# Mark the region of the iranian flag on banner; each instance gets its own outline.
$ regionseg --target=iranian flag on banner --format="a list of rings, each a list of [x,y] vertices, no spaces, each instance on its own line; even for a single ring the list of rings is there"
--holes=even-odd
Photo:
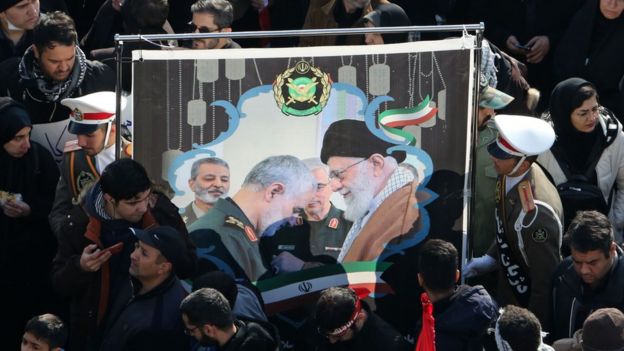
[[[430,99],[428,95],[424,100],[414,108],[396,109],[389,109],[380,113],[378,117],[378,121],[384,133],[389,137],[400,142],[405,142],[411,145],[415,145],[416,143],[415,137],[410,133],[401,129],[404,127],[414,125],[418,125],[427,121],[435,117],[438,109],[430,106]]]
[[[282,275],[272,278],[255,282],[255,284],[261,292],[265,305],[266,310],[269,315],[291,309],[301,305],[315,301],[320,292],[330,287],[349,287],[356,291],[365,289],[375,294],[385,294],[393,292],[391,288],[381,277],[384,271],[393,264],[386,262],[366,261],[322,266]]]

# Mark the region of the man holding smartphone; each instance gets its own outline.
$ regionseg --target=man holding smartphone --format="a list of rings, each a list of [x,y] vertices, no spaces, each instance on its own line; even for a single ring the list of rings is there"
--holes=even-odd
[[[108,310],[109,303],[127,280],[130,257],[136,239],[130,228],[147,228],[162,225],[168,225],[177,229],[184,240],[186,249],[183,254],[193,263],[195,255],[194,248],[188,239],[188,234],[176,207],[163,195],[152,190],[151,183],[143,166],[131,159],[120,159],[112,163],[104,170],[99,181],[85,191],[81,199],[81,206],[77,206],[71,211],[62,227],[58,251],[53,263],[52,274],[53,283],[58,292],[71,299],[70,337],[68,349],[77,350],[86,349]],[[194,270],[194,265],[176,267],[176,274],[182,278],[190,277]],[[123,249],[116,255],[113,246],[123,241]]]

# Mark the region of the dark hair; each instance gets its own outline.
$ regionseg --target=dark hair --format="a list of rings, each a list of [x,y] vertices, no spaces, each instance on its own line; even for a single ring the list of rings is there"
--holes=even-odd
[[[103,193],[110,195],[114,199],[118,201],[132,199],[140,193],[150,189],[151,183],[146,171],[144,167],[139,163],[129,158],[123,158],[113,162],[107,166],[101,176],[100,181]]]
[[[44,51],[46,48],[51,49],[58,45],[71,46],[77,44],[77,34],[74,22],[72,18],[66,14],[60,11],[53,11],[55,12],[41,14],[39,22],[33,30],[33,42],[35,46],[40,53]]]
[[[611,245],[614,240],[612,225],[608,219],[603,213],[596,211],[578,211],[569,226],[566,235],[571,248],[577,251],[584,253],[595,250],[600,250],[608,259]]]
[[[435,292],[443,292],[455,287],[456,281],[456,273],[458,265],[458,253],[455,247],[450,243],[446,241],[438,239],[430,239],[421,249],[419,255],[418,267],[425,284],[427,288]]]
[[[512,305],[507,305],[497,323],[501,337],[505,340],[514,351],[536,351],[541,343],[541,326],[537,317],[531,312],[524,308]]]
[[[161,28],[167,19],[169,12],[169,4],[168,0],[131,0],[126,2],[122,8],[122,13],[124,16],[124,21],[129,22],[135,22],[132,24],[136,24],[138,30],[145,28]]]
[[[181,303],[180,308],[180,312],[185,315],[190,323],[195,326],[199,327],[206,324],[211,324],[222,330],[232,325],[234,321],[232,312],[227,300],[219,291],[211,288],[202,288],[188,295]]]
[[[348,322],[354,311],[358,298],[355,292],[351,289],[340,287],[334,287],[326,289],[322,292],[317,302],[315,312],[315,320],[320,330],[333,330],[343,325]]]
[[[192,292],[204,288],[212,288],[222,293],[227,300],[231,308],[233,308],[238,294],[238,288],[233,278],[229,275],[221,271],[211,271],[200,276],[193,281]]]
[[[579,107],[588,99],[595,96],[597,98],[599,97],[595,88],[592,84],[587,84],[581,86],[572,97],[571,104],[573,110]]]
[[[233,20],[233,8],[230,2],[226,0],[199,0],[191,6],[191,13],[208,13],[214,15],[214,22],[217,27],[221,29],[231,27]]]
[[[43,314],[32,318],[27,322],[24,331],[33,335],[39,340],[42,340],[47,343],[50,349],[58,347],[64,347],[67,340],[68,334],[67,328],[60,318],[52,314]]]

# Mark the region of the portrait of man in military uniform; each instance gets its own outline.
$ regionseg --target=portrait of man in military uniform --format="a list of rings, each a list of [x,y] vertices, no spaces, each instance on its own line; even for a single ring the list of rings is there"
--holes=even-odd
[[[227,162],[217,157],[206,157],[197,160],[192,164],[190,175],[188,182],[189,187],[194,194],[194,200],[188,205],[184,209],[182,217],[185,223],[188,227],[212,208],[218,199],[227,196],[230,186],[230,170]]]
[[[334,206],[330,200],[333,191],[330,184],[328,167],[317,158],[311,158],[303,160],[317,182],[317,187],[314,195],[306,205],[302,217],[297,218],[295,224],[279,230],[272,236],[265,236],[261,239],[260,246],[264,262],[273,268],[276,273],[290,272],[325,264],[335,263],[347,233],[352,223],[344,218],[343,211]]]
[[[312,196],[316,186],[316,182],[307,168],[300,160],[293,156],[271,156],[256,164],[247,175],[240,190],[231,197],[218,199],[213,208],[189,227],[191,239],[196,246],[199,260],[197,275],[217,269],[224,271],[235,278],[256,281],[267,272],[268,267],[263,263],[259,247],[259,239],[266,230],[275,227],[291,218],[304,207]]]

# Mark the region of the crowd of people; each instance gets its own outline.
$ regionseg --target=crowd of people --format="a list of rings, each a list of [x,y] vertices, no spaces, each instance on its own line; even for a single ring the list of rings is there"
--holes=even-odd
[[[78,3],[61,0],[0,0],[0,257],[2,304],[6,322],[0,330],[3,349],[42,350],[434,350],[624,350],[624,250],[624,134],[620,120],[624,113],[624,0],[491,1],[281,0],[196,0],[170,4],[165,0],[100,0]],[[133,159],[127,131],[116,129],[115,85],[131,91],[130,69],[116,82],[113,35],[396,26],[475,23],[485,22],[480,75],[470,235],[471,259],[463,263],[457,247],[431,233],[424,239],[418,235],[425,226],[418,205],[419,176],[411,171],[404,152],[374,135],[362,121],[347,119],[332,123],[324,134],[319,157],[302,160],[289,155],[267,157],[252,168],[239,188],[230,194],[230,169],[238,166],[214,156],[194,162],[187,182],[195,197],[189,205],[180,209],[168,198],[168,190],[155,187],[144,167]],[[359,287],[330,286],[311,300],[280,312],[269,311],[255,282],[303,270],[362,261],[387,262],[381,277],[389,289],[382,292]],[[234,40],[225,38],[172,42],[144,42],[124,46],[124,58],[134,49],[213,49],[394,43],[445,38],[445,33],[371,34]],[[69,120],[67,131],[73,135],[57,165],[49,149],[29,138],[34,125]],[[337,208],[329,199],[335,192],[344,198],[345,209]],[[114,159],[119,132],[123,157]]]

